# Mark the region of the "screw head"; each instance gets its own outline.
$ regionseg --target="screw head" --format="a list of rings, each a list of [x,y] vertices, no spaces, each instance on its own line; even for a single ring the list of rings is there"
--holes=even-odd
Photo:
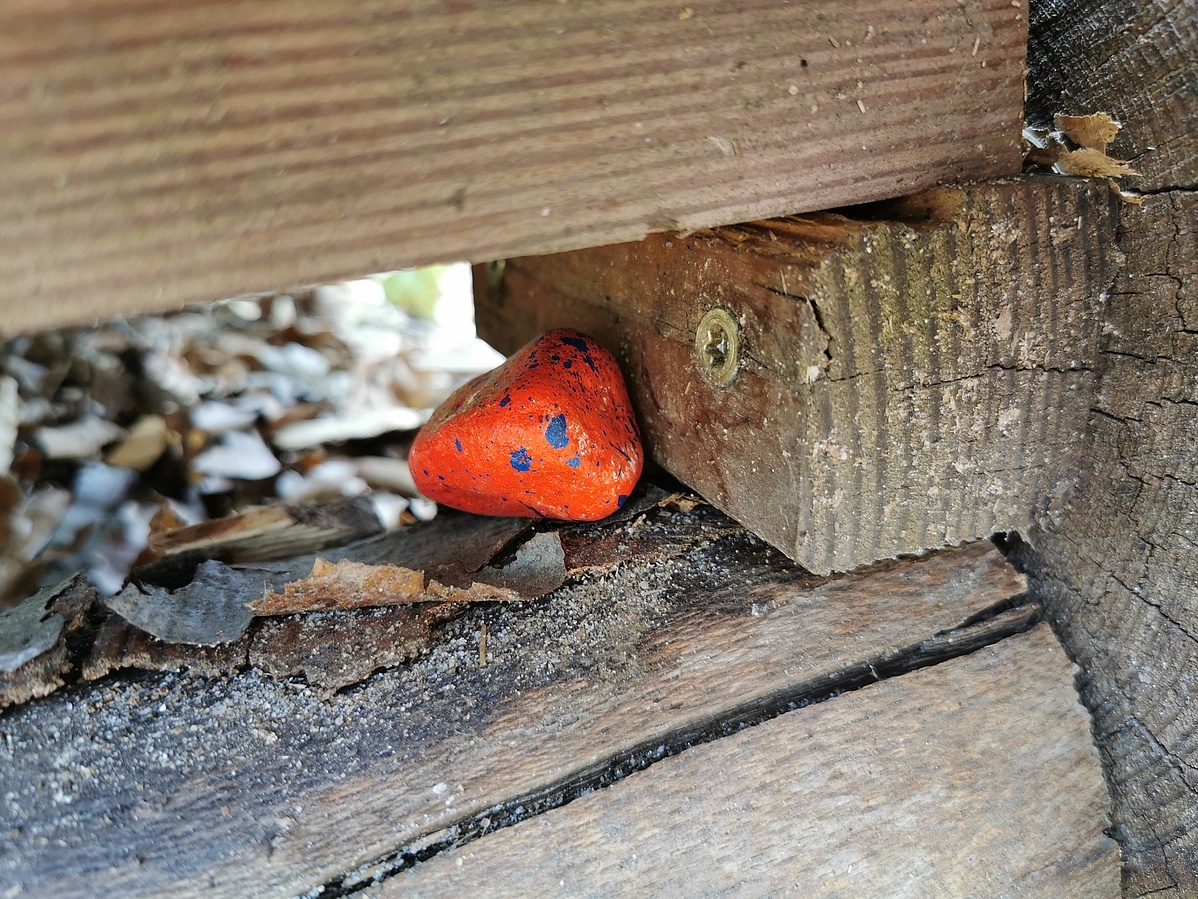
[[[725,309],[716,306],[705,313],[698,326],[695,336],[695,347],[696,363],[700,373],[708,382],[721,387],[726,386],[734,380],[739,368],[739,327],[735,318]]]

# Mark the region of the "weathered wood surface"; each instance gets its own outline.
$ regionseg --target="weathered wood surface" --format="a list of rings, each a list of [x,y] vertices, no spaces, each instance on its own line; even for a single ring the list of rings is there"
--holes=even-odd
[[[1109,802],[1085,712],[1072,685],[1075,669],[1044,625],[1034,631],[935,667],[888,680],[686,751],[614,785],[418,865],[365,894],[369,897],[516,896],[721,896],[730,894],[877,897],[1110,899],[1120,895],[1119,849],[1102,831]]]
[[[838,579],[816,579],[742,531],[717,528],[714,538],[660,564],[629,563],[604,576],[565,586],[539,603],[480,608],[444,626],[443,638],[411,666],[379,673],[325,701],[300,682],[271,680],[254,671],[200,682],[181,675],[156,675],[83,686],[4,713],[0,758],[0,882],[21,887],[23,896],[283,896],[322,886],[338,887],[393,870],[446,844],[604,783],[668,750],[714,738],[798,704],[958,654],[1027,627],[1034,606],[1003,612],[1024,590],[1022,580],[987,543],[880,566]],[[671,526],[672,516],[660,512],[623,525],[618,538],[633,541]],[[487,625],[487,665],[480,666],[480,631]]]
[[[509,261],[498,277],[487,266],[476,269],[479,334],[507,353],[546,328],[571,325],[593,334],[622,358],[649,450],[658,463],[791,557],[815,572],[843,570],[881,558],[1026,528],[1070,485],[1094,387],[1093,359],[1100,323],[1101,297],[1113,278],[1114,199],[1105,186],[1061,178],[1030,178],[933,192],[875,211],[876,221],[821,214],[728,227],[689,236],[654,235],[641,242]],[[695,337],[712,308],[725,309],[736,321],[740,370],[727,386],[710,381]]]
[[[1149,194],[1141,205],[1121,205],[1117,249],[1126,259],[1106,303],[1099,360],[1100,380],[1083,449],[1080,487],[1064,499],[1021,556],[1033,577],[1033,587],[1058,623],[1067,649],[1082,667],[1081,693],[1093,712],[1095,731],[1111,784],[1116,836],[1123,845],[1126,897],[1178,898],[1198,895],[1198,494],[1198,197],[1198,11],[1193,3],[1065,2],[1047,0],[1034,6],[1029,56],[1030,115],[1109,109],[1126,123],[1111,153],[1133,160],[1142,177],[1127,180]]]
[[[1131,160],[1141,176],[1127,180],[1131,186],[1147,191],[1198,185],[1198,78],[1194,61],[1198,54],[1198,19],[1193,4],[1176,0],[1158,3],[1142,3],[1137,0],[1040,0],[1031,6],[1027,119],[1036,125],[1051,124],[1054,114],[1087,114],[1100,111],[1113,113],[1125,126],[1109,150],[1114,157]]]
[[[1111,772],[1117,830],[1126,854],[1128,896],[1198,896],[1198,615],[1198,350],[1198,193],[1176,191],[1155,196],[1122,212],[1121,245],[1128,259],[1108,303],[1109,329],[1103,341],[1103,374],[1090,425],[1081,485],[1062,505],[1047,534],[1034,534],[1021,556],[1063,630],[1068,648],[1084,669],[1083,695],[1094,711],[1096,735]]]
[[[840,0],[812,3],[634,0],[565,4],[533,0],[448,4],[403,0],[284,0],[268,3],[59,0],[7,0],[0,13],[0,334],[325,281],[429,262],[488,259],[638,238],[649,231],[695,227],[898,195],[942,181],[1017,172],[1028,10],[1007,0]]]

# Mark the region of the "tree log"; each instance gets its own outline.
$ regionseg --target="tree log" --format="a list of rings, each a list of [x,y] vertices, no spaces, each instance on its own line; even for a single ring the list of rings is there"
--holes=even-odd
[[[1121,205],[1118,248],[1127,261],[1110,293],[1098,359],[1100,379],[1083,450],[1080,486],[1064,499],[1042,533],[1032,533],[1017,556],[1032,575],[1032,591],[1044,601],[1069,651],[1082,667],[1081,691],[1092,712],[1114,799],[1115,835],[1124,847],[1126,897],[1185,897],[1198,895],[1198,487],[1198,193],[1198,13],[1193,4],[1045,0],[1032,7],[1029,119],[1057,113],[1111,111],[1126,123],[1110,153],[1132,160],[1143,175],[1129,184],[1149,194],[1140,205]]]

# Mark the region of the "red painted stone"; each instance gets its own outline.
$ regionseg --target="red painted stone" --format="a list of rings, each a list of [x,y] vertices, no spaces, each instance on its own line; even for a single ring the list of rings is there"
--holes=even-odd
[[[613,356],[593,339],[571,330],[555,330],[535,339],[496,369],[474,379],[452,394],[432,415],[410,448],[409,463],[416,486],[425,496],[451,507],[478,514],[581,520],[601,520],[621,506],[639,479],[644,459],[637,425],[623,377]]]

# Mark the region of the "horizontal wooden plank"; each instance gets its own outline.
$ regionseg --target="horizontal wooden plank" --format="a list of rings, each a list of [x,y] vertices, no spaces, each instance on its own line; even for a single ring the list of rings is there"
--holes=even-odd
[[[530,0],[448,4],[409,0],[281,0],[267,4],[149,0],[9,0],[0,10],[0,196],[0,334],[301,285],[430,262],[488,259],[638,238],[649,231],[697,227],[903,194],[946,179],[983,177],[1018,171],[1027,10],[1006,0],[840,0],[812,3],[634,0],[566,4]]]
[[[723,897],[751,886],[752,894],[889,898],[894,896],[1060,899],[1120,897],[1119,849],[1105,833],[1108,798],[1085,712],[1072,685],[1076,672],[1046,625],[945,664],[880,683],[676,755],[619,783],[420,864],[364,894],[369,897],[674,895]]]
[[[301,682],[272,680],[255,671],[207,680],[170,676],[110,681],[63,692],[6,713],[0,766],[0,881],[22,887],[22,896],[283,896],[368,878],[459,834],[487,826],[480,822],[598,782],[636,759],[731,731],[778,708],[969,649],[949,632],[1018,598],[1025,583],[988,543],[890,564],[837,579],[815,578],[702,506],[688,516],[659,510],[625,522],[605,539],[632,541],[674,533],[684,519],[691,534],[711,534],[671,560],[634,563],[567,585],[540,602],[476,609],[449,625],[429,652],[406,667],[380,673],[327,699]],[[999,627],[1022,628],[1026,613]],[[1002,634],[982,626],[982,643]]]
[[[820,214],[721,228],[688,236],[656,235],[639,242],[508,261],[498,278],[487,266],[476,269],[476,315],[481,336],[506,353],[548,328],[571,326],[592,334],[621,358],[649,454],[662,466],[802,565],[820,574],[1007,530],[1028,531],[1070,484],[1094,393],[1102,301],[1114,272],[1115,201],[1106,186],[1059,178],[1029,178],[932,191],[894,205],[844,215]],[[739,348],[727,383],[713,375],[713,354],[733,355],[711,337],[717,313]]]

